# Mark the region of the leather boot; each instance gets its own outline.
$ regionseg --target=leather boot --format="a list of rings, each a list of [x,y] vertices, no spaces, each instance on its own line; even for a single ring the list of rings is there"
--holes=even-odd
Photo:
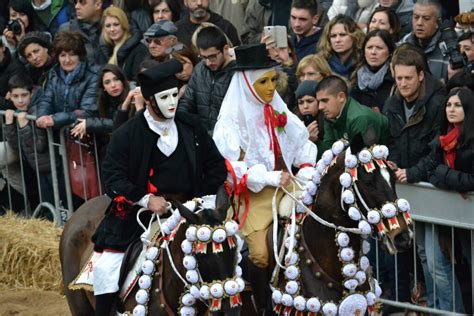
[[[273,315],[271,298],[270,279],[270,274],[267,268],[260,268],[256,266],[249,259],[248,266],[249,280],[251,284],[253,293],[254,300],[258,311],[258,315]]]
[[[114,293],[109,293],[95,296],[95,316],[108,316],[112,315],[112,312],[115,311],[115,307],[116,299],[118,292]]]

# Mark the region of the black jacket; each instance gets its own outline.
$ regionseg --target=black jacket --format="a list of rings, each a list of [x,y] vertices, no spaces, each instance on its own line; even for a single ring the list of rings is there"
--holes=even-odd
[[[426,181],[427,177],[426,172],[426,165],[423,161],[430,152],[429,144],[439,131],[439,124],[442,112],[446,94],[444,87],[440,82],[429,75],[425,73],[425,79],[421,89],[423,89],[419,98],[414,105],[414,112],[410,119],[406,123],[403,98],[397,93],[388,99],[385,108],[385,112],[389,121],[390,139],[389,146],[390,152],[389,159],[395,162],[401,168],[407,169],[407,181],[411,183],[422,181]]]
[[[117,62],[118,66],[122,69],[126,76],[127,80],[136,80],[136,76],[140,69],[140,64],[145,58],[148,54],[148,50],[146,46],[141,42],[141,34],[135,33],[128,39],[125,42],[119,49],[117,53]],[[99,60],[98,64],[107,64],[113,52],[113,47],[107,44],[101,40],[99,49],[100,51]]]
[[[238,33],[236,29],[232,24],[232,23],[225,19],[221,16],[211,11],[210,19],[206,22],[212,23],[220,28],[227,36],[230,40],[234,46],[239,46],[241,42]],[[188,47],[192,47],[192,43],[191,39],[194,32],[199,26],[199,24],[194,24],[190,21],[189,14],[177,21],[176,24],[178,31],[176,35],[179,41],[184,44]]]
[[[474,191],[474,142],[462,148],[458,148],[456,151],[456,156],[453,170],[444,163],[444,154],[439,142],[439,138],[437,136],[430,145],[432,150],[427,161],[428,179],[432,184],[441,189],[454,190],[462,192]]]
[[[137,202],[148,193],[147,183],[152,156],[159,136],[150,130],[142,111],[114,132],[102,167],[102,178],[104,182],[106,194],[113,199],[120,195],[132,202]],[[200,124],[196,116],[185,113],[178,113],[175,118],[178,130],[183,139],[193,176],[189,180],[192,184],[194,197],[216,193],[218,188],[224,181],[227,174],[224,161],[211,138]],[[114,208],[113,202],[105,218],[99,226],[93,238],[96,249],[110,248],[118,250],[123,250],[143,232],[136,222],[135,216],[139,207],[135,206],[128,209],[124,218],[117,217],[110,209]]]
[[[182,111],[198,115],[202,124],[211,135],[215,126],[222,102],[226,94],[234,72],[230,68],[236,63],[232,60],[225,68],[214,73],[206,66],[204,60],[196,65],[185,92],[183,96],[179,101],[178,111]]]
[[[85,46],[87,53],[87,59],[89,63],[93,64],[98,62],[99,58],[99,51],[98,49],[100,40],[101,28],[100,22],[98,21],[92,24],[87,23],[79,21],[76,17],[68,22],[61,25],[59,31],[65,31],[69,32],[74,31],[80,32],[83,36],[85,41]]]

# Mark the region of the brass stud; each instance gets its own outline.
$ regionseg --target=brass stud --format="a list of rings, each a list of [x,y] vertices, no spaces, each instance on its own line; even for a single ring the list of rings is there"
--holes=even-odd
[[[304,252],[304,247],[302,246],[301,245],[298,249],[298,250],[300,253]]]
[[[159,293],[160,291],[159,287],[158,289],[157,287],[155,290],[156,293]]]
[[[321,272],[316,272],[315,275],[317,278],[321,278]]]
[[[334,283],[330,282],[326,285],[330,288],[333,288],[333,284]]]
[[[155,276],[159,277],[160,276],[160,272],[158,270],[155,274]]]
[[[306,259],[306,263],[307,265],[311,265],[312,263],[311,259]]]
[[[164,309],[165,307],[165,305],[164,304],[160,304],[160,308]]]
[[[296,240],[300,240],[301,239],[301,235],[299,233],[295,234],[295,236]]]

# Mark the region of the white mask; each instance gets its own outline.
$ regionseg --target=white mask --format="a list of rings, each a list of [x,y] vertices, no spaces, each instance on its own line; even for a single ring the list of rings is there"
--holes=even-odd
[[[178,87],[173,87],[175,88],[168,89],[155,94],[154,93],[154,98],[158,107],[164,118],[169,119],[173,118],[175,116],[178,103]]]

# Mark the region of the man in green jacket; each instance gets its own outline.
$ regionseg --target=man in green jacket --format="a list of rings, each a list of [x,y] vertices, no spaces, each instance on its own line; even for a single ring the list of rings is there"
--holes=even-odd
[[[323,112],[325,117],[324,130],[324,137],[321,145],[318,151],[322,154],[325,150],[330,149],[333,143],[339,139],[344,138],[350,141],[359,133],[363,136],[364,141],[368,147],[373,144],[386,144],[388,139],[388,120],[384,115],[372,111],[369,107],[362,105],[348,95],[348,87],[344,80],[336,76],[329,76],[322,80],[318,85],[316,92],[316,96],[319,103],[319,111]]]

